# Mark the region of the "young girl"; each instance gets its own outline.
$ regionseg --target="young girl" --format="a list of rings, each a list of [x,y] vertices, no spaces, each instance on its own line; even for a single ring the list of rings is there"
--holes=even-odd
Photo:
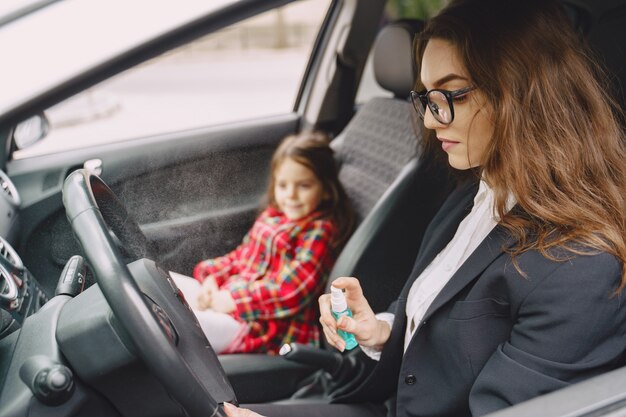
[[[338,179],[334,157],[326,136],[315,131],[287,137],[276,150],[271,163],[271,176],[267,194],[269,205],[260,215],[240,245],[233,251],[221,257],[202,261],[195,266],[193,276],[201,285],[186,277],[178,276],[174,278],[196,315],[215,351],[219,353],[250,352],[276,352],[285,343],[295,342],[318,345],[319,338],[317,305],[315,301],[322,292],[339,247],[344,243],[352,230],[354,218],[345,193]]]

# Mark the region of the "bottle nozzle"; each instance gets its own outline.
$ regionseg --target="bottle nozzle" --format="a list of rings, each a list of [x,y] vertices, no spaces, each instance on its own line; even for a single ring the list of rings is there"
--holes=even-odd
[[[331,305],[332,311],[337,312],[341,312],[347,310],[347,304],[343,290],[335,287],[331,285]]]

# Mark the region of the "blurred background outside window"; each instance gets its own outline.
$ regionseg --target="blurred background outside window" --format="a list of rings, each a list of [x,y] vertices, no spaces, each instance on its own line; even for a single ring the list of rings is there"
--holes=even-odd
[[[445,0],[388,0],[385,10],[385,18],[381,22],[380,29],[386,24],[402,19],[418,19],[424,21],[430,17],[435,15],[448,2]],[[364,103],[373,97],[392,97],[393,94],[379,87],[374,77],[373,68],[373,58],[370,52],[360,83],[355,100],[357,105]]]
[[[48,136],[36,145],[16,152],[14,158],[23,158],[118,141],[277,114],[284,114],[292,111],[299,86],[318,32],[330,5],[330,0],[304,0],[270,11],[206,36],[124,72],[46,110],[51,126]]]
[[[46,110],[46,114],[50,121],[50,131],[45,139],[32,146],[14,153],[14,158],[18,159],[153,135],[292,112],[302,78],[318,33],[330,6],[332,0],[301,0],[236,24],[218,32],[213,33],[122,73]],[[445,0],[389,0],[381,27],[388,22],[403,18],[425,18],[432,15],[443,6]],[[357,104],[373,96],[389,95],[376,85],[369,60],[357,96]]]

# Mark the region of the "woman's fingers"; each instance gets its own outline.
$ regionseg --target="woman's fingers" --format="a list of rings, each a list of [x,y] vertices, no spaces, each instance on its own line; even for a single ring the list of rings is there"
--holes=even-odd
[[[341,289],[345,290],[346,298],[351,298],[358,299],[363,297],[363,293],[358,279],[353,277],[339,277],[332,281],[332,286]]]
[[[340,351],[345,351],[346,343],[342,337],[338,334],[337,330],[340,329],[350,333],[354,333],[358,341],[360,332],[367,331],[367,329],[361,330],[360,328],[360,324],[352,318],[345,316],[335,319],[331,312],[330,294],[325,294],[319,297],[320,315],[320,321],[324,335],[329,344]]]
[[[320,321],[322,324],[322,330],[327,341],[330,345],[341,351],[345,350],[345,342],[337,332],[334,322],[331,326],[328,325],[320,319]]]
[[[380,324],[364,296],[358,279],[351,277],[341,277],[331,282],[333,286],[344,290],[348,306],[352,311],[352,317],[345,316],[335,319],[331,312],[331,297],[328,293],[323,295],[319,298],[320,316],[320,321],[325,336],[329,344],[341,351],[345,349],[346,343],[338,333],[338,329],[354,335],[358,343],[364,346],[372,346],[384,344],[388,338],[388,332],[381,332]]]
[[[320,312],[320,321],[322,325],[326,324],[330,327],[336,328],[335,320],[331,313],[331,309],[330,294],[324,294],[319,297],[318,301]]]
[[[340,329],[346,332],[355,334],[355,335],[360,333],[359,330],[359,326],[357,322],[352,318],[347,316],[342,316],[344,317],[340,317],[337,321],[337,325],[338,329]]]
[[[344,294],[349,308],[351,309],[353,314],[358,314],[361,312],[370,312],[371,310],[368,302],[364,296],[359,280],[353,277],[340,277],[332,281],[332,286],[344,290]]]
[[[340,351],[345,350],[346,343],[337,332],[337,321],[331,313],[330,294],[325,294],[319,297],[320,315],[320,321],[324,335],[329,344]]]

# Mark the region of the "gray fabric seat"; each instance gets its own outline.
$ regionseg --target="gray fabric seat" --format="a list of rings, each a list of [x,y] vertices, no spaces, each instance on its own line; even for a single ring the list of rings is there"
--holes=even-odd
[[[420,21],[402,21],[389,25],[381,31],[374,46],[374,71],[377,82],[385,89],[394,93],[392,98],[376,97],[363,104],[341,134],[332,142],[340,163],[339,177],[357,213],[359,226],[342,251],[331,273],[329,282],[340,276],[355,276],[359,278],[369,301],[375,311],[384,310],[397,295],[409,273],[421,241],[423,231],[447,194],[446,175],[432,172],[421,154],[422,123],[416,120],[416,114],[408,98],[416,77],[413,53],[413,36],[423,27]]]
[[[375,42],[373,52],[374,75],[378,84],[384,89],[393,93],[393,97],[374,97],[362,105],[343,131],[333,142],[340,165],[340,179],[346,190],[356,211],[359,221],[363,220],[383,194],[410,160],[417,157],[419,141],[417,135],[421,135],[421,130],[416,130],[414,120],[415,114],[408,98],[415,81],[415,65],[412,52],[413,38],[423,27],[423,22],[415,20],[403,20],[389,25],[381,30]]]
[[[410,121],[414,111],[406,100],[386,98],[374,98],[365,104],[355,115],[338,140],[342,141],[336,149],[341,165],[339,177],[357,214],[359,223],[369,214],[376,203],[398,176],[403,167],[411,160],[418,156],[418,139]]]

